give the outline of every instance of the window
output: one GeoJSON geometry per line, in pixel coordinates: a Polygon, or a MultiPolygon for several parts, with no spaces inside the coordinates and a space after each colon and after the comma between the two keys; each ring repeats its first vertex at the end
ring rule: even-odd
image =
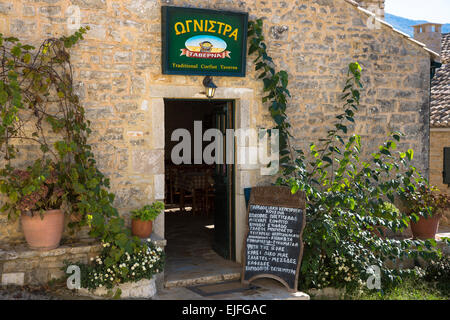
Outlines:
{"type": "Polygon", "coordinates": [[[450,186],[450,147],[444,147],[444,154],[443,173],[443,183],[445,184],[449,184],[450,186]]]}

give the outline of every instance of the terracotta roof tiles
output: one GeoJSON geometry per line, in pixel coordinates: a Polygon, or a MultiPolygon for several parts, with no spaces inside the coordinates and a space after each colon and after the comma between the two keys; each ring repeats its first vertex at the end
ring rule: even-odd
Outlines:
{"type": "Polygon", "coordinates": [[[442,43],[441,56],[443,65],[437,71],[432,81],[431,88],[431,95],[430,126],[436,128],[450,128],[450,33],[442,34],[442,43]]]}

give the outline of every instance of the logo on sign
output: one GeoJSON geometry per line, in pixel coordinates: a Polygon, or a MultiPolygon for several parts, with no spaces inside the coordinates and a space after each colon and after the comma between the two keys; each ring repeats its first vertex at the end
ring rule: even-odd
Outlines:
{"type": "Polygon", "coordinates": [[[231,52],[226,50],[227,45],[225,41],[217,37],[208,35],[200,35],[189,38],[185,43],[185,48],[181,49],[180,57],[184,55],[191,58],[214,59],[218,59],[231,58],[230,55],[231,52]]]}

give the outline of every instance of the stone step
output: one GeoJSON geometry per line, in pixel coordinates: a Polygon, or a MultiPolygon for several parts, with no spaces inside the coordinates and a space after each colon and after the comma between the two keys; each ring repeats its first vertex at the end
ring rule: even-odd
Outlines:
{"type": "Polygon", "coordinates": [[[235,280],[239,280],[242,274],[238,273],[226,273],[224,274],[210,275],[201,277],[197,277],[186,279],[176,279],[165,281],[164,286],[165,288],[184,287],[195,285],[204,284],[212,284],[221,282],[226,281],[235,280]]]}

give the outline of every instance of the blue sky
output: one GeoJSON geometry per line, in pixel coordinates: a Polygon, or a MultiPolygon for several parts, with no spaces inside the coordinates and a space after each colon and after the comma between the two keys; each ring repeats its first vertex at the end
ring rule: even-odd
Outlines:
{"type": "Polygon", "coordinates": [[[450,0],[385,0],[385,11],[392,14],[403,17],[416,20],[426,20],[430,22],[441,23],[450,23],[450,0]]]}

